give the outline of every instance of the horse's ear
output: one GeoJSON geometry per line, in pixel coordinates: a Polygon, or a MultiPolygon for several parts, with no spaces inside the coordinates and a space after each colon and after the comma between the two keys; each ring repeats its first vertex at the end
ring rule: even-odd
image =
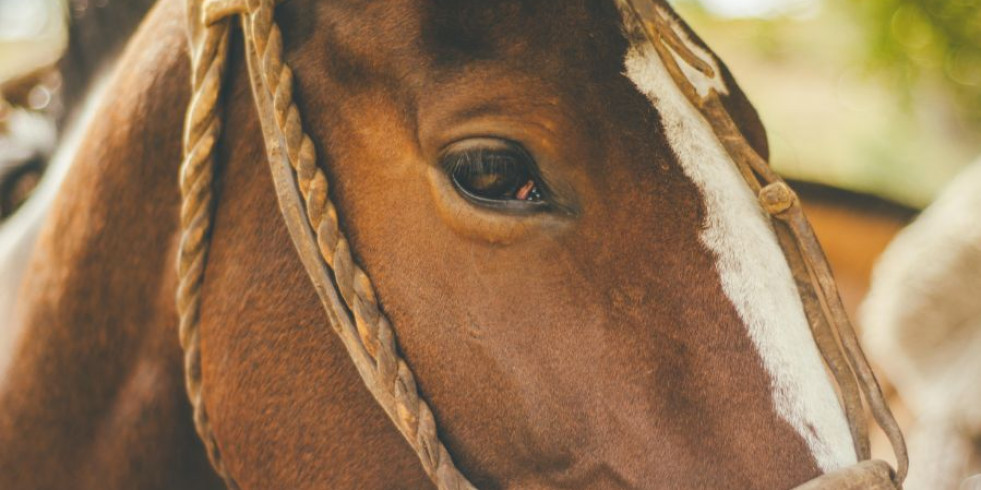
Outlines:
{"type": "Polygon", "coordinates": [[[677,31],[684,42],[690,42],[694,51],[699,51],[699,57],[709,57],[713,69],[717,69],[720,83],[724,84],[724,91],[718,91],[722,103],[752,148],[765,160],[769,160],[769,150],[766,132],[757,112],[737,83],[726,65],[672,8],[665,0],[617,0],[621,2],[629,2],[643,18],[658,16],[670,24],[669,27],[677,31]]]}

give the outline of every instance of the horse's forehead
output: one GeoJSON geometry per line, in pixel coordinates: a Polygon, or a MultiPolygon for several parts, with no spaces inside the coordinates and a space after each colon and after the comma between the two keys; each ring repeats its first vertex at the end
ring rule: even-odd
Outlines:
{"type": "Polygon", "coordinates": [[[569,64],[595,62],[599,56],[622,60],[623,46],[613,46],[613,50],[604,50],[612,41],[622,44],[620,17],[614,0],[570,0],[566,1],[518,0],[400,0],[381,2],[350,1],[320,2],[310,6],[300,2],[288,2],[280,9],[290,18],[285,21],[287,38],[302,41],[319,38],[324,50],[345,49],[360,57],[372,58],[381,69],[388,63],[400,62],[421,69],[454,68],[474,63],[491,62],[521,64],[548,54],[551,61],[569,64]]]}
{"type": "MultiPolygon", "coordinates": [[[[281,10],[292,12],[285,21],[287,46],[306,56],[319,56],[329,58],[333,75],[357,88],[387,80],[394,89],[401,90],[412,87],[430,89],[433,83],[487,66],[517,75],[528,73],[540,80],[555,81],[554,86],[575,86],[622,73],[624,57],[628,48],[619,2],[615,0],[397,0],[382,2],[364,2],[360,0],[343,0],[336,2],[315,2],[312,9],[303,2],[287,2],[281,10]]],[[[660,10],[693,51],[716,69],[721,63],[666,3],[660,0],[639,3],[648,11],[660,10]]],[[[721,79],[713,86],[722,94],[729,94],[725,82],[721,79]]],[[[740,120],[737,113],[737,124],[758,127],[758,120],[740,120]]],[[[740,93],[738,103],[748,106],[740,93]]]]}

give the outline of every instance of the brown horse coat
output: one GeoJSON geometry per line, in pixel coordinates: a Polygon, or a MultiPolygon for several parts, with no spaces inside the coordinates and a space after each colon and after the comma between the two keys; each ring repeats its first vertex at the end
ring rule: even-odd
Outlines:
{"type": "MultiPolygon", "coordinates": [[[[825,428],[792,424],[774,403],[776,381],[744,318],[719,270],[719,260],[748,250],[716,251],[702,237],[715,221],[704,191],[686,171],[666,116],[625,72],[625,56],[641,64],[643,56],[627,43],[612,1],[362,1],[296,2],[278,9],[299,103],[332,181],[332,193],[359,259],[372,278],[457,465],[481,488],[789,487],[820,474],[830,457],[813,453],[825,428]],[[554,193],[573,213],[513,218],[465,205],[434,163],[448,143],[477,135],[521,142],[533,156],[554,193]]],[[[28,329],[0,397],[0,488],[208,488],[217,486],[193,433],[183,390],[173,302],[181,115],[189,97],[181,2],[166,0],[159,4],[128,48],[99,118],[91,127],[44,231],[23,288],[20,320],[28,329]]],[[[243,488],[412,488],[429,486],[413,455],[364,388],[326,321],[279,218],[240,52],[233,49],[212,248],[204,288],[202,344],[207,405],[226,464],[243,488]]],[[[765,135],[753,110],[722,66],[729,110],[764,155],[765,135]]],[[[804,349],[798,362],[820,366],[815,349],[804,349]]],[[[787,267],[777,255],[766,267],[787,267]]]]}

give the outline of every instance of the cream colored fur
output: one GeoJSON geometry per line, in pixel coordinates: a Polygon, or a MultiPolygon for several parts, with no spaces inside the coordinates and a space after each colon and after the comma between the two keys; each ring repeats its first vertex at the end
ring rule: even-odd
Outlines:
{"type": "Polygon", "coordinates": [[[911,435],[911,470],[908,488],[948,488],[950,482],[967,476],[969,456],[935,451],[937,447],[972,449],[962,439],[981,441],[981,164],[981,159],[957,178],[927,210],[898,236],[882,256],[875,270],[871,289],[861,311],[868,352],[895,384],[904,400],[921,420],[911,435]]]}

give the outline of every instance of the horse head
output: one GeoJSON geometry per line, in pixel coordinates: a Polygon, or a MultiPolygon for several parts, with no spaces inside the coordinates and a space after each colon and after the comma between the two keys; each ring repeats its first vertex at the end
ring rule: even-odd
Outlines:
{"type": "MultiPolygon", "coordinates": [[[[170,2],[158,6],[123,59],[146,68],[138,100],[175,120],[161,93],[183,103],[189,96],[169,83],[188,75],[166,48],[184,40],[185,17],[190,19],[194,90],[185,138],[184,221],[180,279],[166,274],[159,291],[178,290],[195,420],[214,463],[227,480],[243,487],[419,487],[452,473],[478,488],[789,487],[854,463],[860,450],[823,365],[792,273],[771,222],[693,96],[713,96],[754,155],[767,155],[765,132],[751,104],[715,54],[660,0],[641,9],[656,16],[662,36],[653,35],[631,2],[500,0],[285,1],[213,0],[182,9],[170,2]],[[286,184],[268,170],[267,159],[299,164],[296,174],[305,202],[282,203],[286,184]],[[299,236],[281,220],[280,206],[305,216],[304,230],[318,262],[308,262],[299,236]],[[243,12],[241,27],[225,16],[243,12]]],[[[157,257],[173,251],[179,230],[163,227],[149,243],[157,257]]],[[[157,193],[146,208],[176,214],[173,195],[157,193]]],[[[127,132],[147,145],[157,131],[127,132]]],[[[139,173],[143,186],[168,185],[139,173]]],[[[159,138],[176,146],[171,125],[159,138]]]]}
{"type": "MultiPolygon", "coordinates": [[[[676,487],[725,481],[738,486],[783,487],[855,461],[852,440],[813,343],[792,278],[766,218],[707,124],[676,87],[654,50],[627,29],[615,2],[296,2],[285,2],[276,12],[302,118],[332,187],[330,191],[357,260],[374,283],[377,297],[454,461],[478,487],[637,487],[654,482],[676,487]]],[[[324,316],[276,215],[243,64],[232,61],[226,158],[203,297],[201,328],[205,399],[229,473],[262,486],[270,468],[292,468],[308,454],[331,455],[306,462],[306,472],[319,478],[346,478],[336,467],[359,466],[390,482],[404,448],[383,437],[384,413],[369,409],[345,353],[324,331],[324,316]]],[[[690,49],[715,69],[713,78],[691,71],[695,85],[716,90],[758,152],[766,153],[765,135],[754,111],[720,61],[665,5],[658,5],[690,49]]]]}

